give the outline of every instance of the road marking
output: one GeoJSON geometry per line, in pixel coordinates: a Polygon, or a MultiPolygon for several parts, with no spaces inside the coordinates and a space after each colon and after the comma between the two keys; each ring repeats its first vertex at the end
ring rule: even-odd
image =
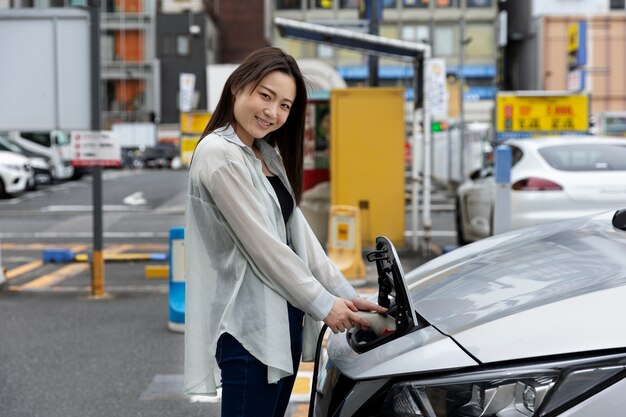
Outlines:
{"type": "Polygon", "coordinates": [[[40,267],[44,264],[41,260],[36,260],[20,266],[10,270],[5,275],[7,279],[12,279],[20,275],[24,274],[40,267]]]}
{"type": "Polygon", "coordinates": [[[23,285],[11,287],[17,290],[25,290],[38,289],[44,287],[50,287],[70,277],[89,269],[90,265],[88,264],[71,264],[61,268],[53,273],[44,275],[23,285]]]}
{"type": "MultiPolygon", "coordinates": [[[[41,232],[27,233],[7,232],[5,233],[0,233],[0,239],[46,239],[69,238],[92,238],[92,232],[41,232]]],[[[169,232],[103,232],[103,238],[119,239],[148,238],[169,238],[169,232]]]]}
{"type": "MultiPolygon", "coordinates": [[[[49,274],[47,274],[19,286],[11,286],[10,289],[15,291],[32,290],[38,290],[51,287],[71,277],[83,272],[91,267],[91,264],[79,263],[74,263],[65,266],[49,274]]],[[[120,253],[129,249],[132,248],[132,245],[117,245],[104,250],[105,254],[108,253],[113,254],[120,253]]]]}
{"type": "Polygon", "coordinates": [[[310,400],[310,396],[313,372],[309,371],[298,371],[290,399],[290,402],[307,402],[310,400]]]}
{"type": "Polygon", "coordinates": [[[143,195],[143,192],[139,191],[141,192],[136,192],[128,196],[123,199],[123,203],[127,205],[132,206],[145,205],[147,202],[143,195]]]}
{"type": "MultiPolygon", "coordinates": [[[[166,294],[169,292],[169,288],[168,284],[163,284],[159,285],[114,285],[106,286],[106,292],[110,294],[121,293],[130,293],[137,294],[141,293],[150,294],[166,294]]],[[[25,290],[29,292],[48,293],[87,293],[91,290],[90,286],[86,285],[84,286],[59,286],[31,289],[25,290]]],[[[8,291],[22,291],[21,287],[13,285],[8,287],[8,291]]]]}
{"type": "Polygon", "coordinates": [[[298,403],[291,406],[290,407],[288,413],[287,412],[286,417],[304,417],[308,416],[309,404],[307,403],[298,403]]]}
{"type": "MultiPolygon", "coordinates": [[[[90,212],[94,209],[92,205],[52,205],[50,206],[45,206],[40,209],[41,212],[90,212]]],[[[102,207],[103,211],[108,212],[119,212],[134,211],[143,210],[142,208],[136,207],[132,207],[128,205],[103,205],[102,207]]]]}

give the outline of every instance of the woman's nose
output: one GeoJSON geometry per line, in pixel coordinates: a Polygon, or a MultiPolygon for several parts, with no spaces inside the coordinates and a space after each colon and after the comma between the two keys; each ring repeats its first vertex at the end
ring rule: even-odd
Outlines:
{"type": "Polygon", "coordinates": [[[273,117],[276,115],[276,111],[272,105],[270,105],[264,109],[264,114],[269,117],[273,117]]]}

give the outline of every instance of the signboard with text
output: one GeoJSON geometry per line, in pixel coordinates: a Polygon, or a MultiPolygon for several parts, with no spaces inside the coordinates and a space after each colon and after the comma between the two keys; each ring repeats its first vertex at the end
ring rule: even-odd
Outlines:
{"type": "Polygon", "coordinates": [[[585,68],[587,61],[587,22],[582,20],[568,27],[568,37],[567,60],[568,69],[567,86],[568,90],[572,92],[585,91],[585,83],[586,73],[585,68]]]}
{"type": "Polygon", "coordinates": [[[73,166],[77,166],[81,167],[88,166],[101,166],[116,167],[121,165],[121,151],[119,143],[114,132],[108,131],[73,131],[70,138],[72,157],[71,162],[73,166]]]}
{"type": "Polygon", "coordinates": [[[589,128],[589,97],[585,95],[569,95],[543,94],[537,91],[537,95],[521,95],[513,93],[499,93],[496,100],[496,121],[497,139],[502,140],[513,138],[521,138],[545,135],[581,134],[588,134],[589,128]]]}
{"type": "Polygon", "coordinates": [[[424,82],[426,89],[426,105],[429,109],[433,118],[438,119],[446,119],[448,116],[448,99],[446,75],[446,67],[444,59],[436,58],[426,59],[425,67],[424,82]]]}

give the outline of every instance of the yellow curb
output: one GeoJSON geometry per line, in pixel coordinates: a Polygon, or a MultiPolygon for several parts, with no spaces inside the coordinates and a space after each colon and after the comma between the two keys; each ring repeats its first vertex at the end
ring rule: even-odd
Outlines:
{"type": "Polygon", "coordinates": [[[165,265],[146,265],[145,268],[145,278],[150,279],[169,279],[169,266],[165,265]]]}
{"type": "MultiPolygon", "coordinates": [[[[109,253],[104,253],[104,261],[151,261],[151,254],[145,253],[121,253],[117,254],[109,253]]],[[[75,262],[89,262],[89,254],[77,254],[73,257],[75,262]]]]}

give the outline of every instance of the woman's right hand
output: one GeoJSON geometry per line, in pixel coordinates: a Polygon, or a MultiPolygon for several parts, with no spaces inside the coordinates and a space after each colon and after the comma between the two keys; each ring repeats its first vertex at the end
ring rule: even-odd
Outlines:
{"type": "Polygon", "coordinates": [[[365,329],[369,328],[369,324],[366,320],[355,314],[358,310],[356,306],[351,301],[340,298],[336,298],[333,307],[328,315],[324,320],[324,323],[336,334],[340,332],[343,332],[355,326],[365,329]]]}

